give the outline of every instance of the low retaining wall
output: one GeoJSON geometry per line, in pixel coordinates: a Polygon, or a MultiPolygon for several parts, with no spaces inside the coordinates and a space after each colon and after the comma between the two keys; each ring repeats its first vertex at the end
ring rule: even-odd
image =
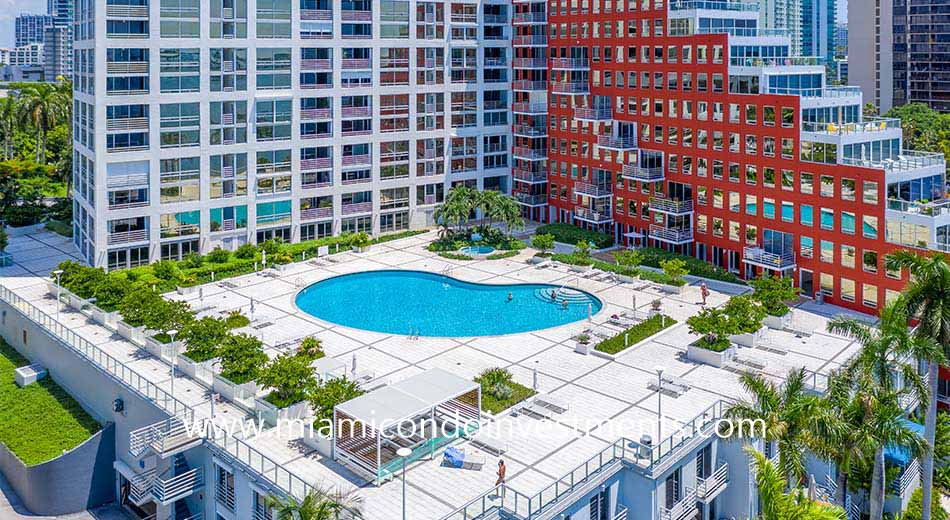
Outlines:
{"type": "Polygon", "coordinates": [[[115,426],[110,422],[104,428],[80,445],[58,457],[46,462],[28,467],[4,445],[0,443],[0,470],[30,512],[37,515],[60,515],[78,512],[114,501],[114,494],[115,426]]]}

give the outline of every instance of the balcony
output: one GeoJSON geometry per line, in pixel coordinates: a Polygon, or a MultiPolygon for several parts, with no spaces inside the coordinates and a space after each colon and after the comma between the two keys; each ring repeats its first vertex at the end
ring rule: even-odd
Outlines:
{"type": "Polygon", "coordinates": [[[301,89],[314,90],[318,90],[331,89],[333,86],[332,82],[330,83],[301,83],[300,86],[301,89]]]}
{"type": "Polygon", "coordinates": [[[148,240],[148,229],[140,229],[131,231],[115,232],[109,233],[107,237],[107,245],[113,245],[131,243],[144,241],[148,240]]]}
{"type": "Polygon", "coordinates": [[[204,441],[202,437],[192,435],[183,419],[176,417],[172,417],[166,420],[134,430],[129,433],[129,452],[131,456],[137,458],[144,454],[147,450],[151,450],[164,458],[197,445],[204,441]]]}
{"type": "Polygon", "coordinates": [[[580,181],[575,181],[573,189],[574,193],[591,197],[598,198],[610,197],[612,194],[612,189],[610,184],[597,184],[580,181]]]}
{"type": "MultiPolygon", "coordinates": [[[[815,56],[786,56],[788,57],[772,58],[730,57],[730,66],[749,67],[777,67],[800,66],[821,66],[823,58],[815,56]]],[[[758,29],[755,34],[751,34],[748,36],[765,36],[768,34],[761,34],[762,29],[758,29]]]]}
{"type": "Polygon", "coordinates": [[[796,261],[794,253],[773,253],[759,247],[745,247],[743,251],[743,262],[769,269],[779,271],[784,271],[796,268],[796,261]]]}
{"type": "Polygon", "coordinates": [[[341,20],[345,22],[372,22],[372,11],[341,10],[341,20]]]}
{"type": "Polygon", "coordinates": [[[554,70],[587,70],[590,68],[589,61],[585,58],[551,58],[551,68],[554,70]]]}
{"type": "Polygon", "coordinates": [[[483,64],[487,67],[501,67],[505,68],[508,66],[508,62],[507,58],[503,57],[486,57],[483,64]]]}
{"type": "Polygon", "coordinates": [[[304,71],[332,71],[332,63],[330,59],[303,59],[301,62],[301,69],[304,71]]]}
{"type": "Polygon", "coordinates": [[[547,160],[547,150],[542,148],[514,147],[513,150],[513,154],[514,158],[519,159],[532,161],[535,160],[547,160]]]}
{"type": "Polygon", "coordinates": [[[693,212],[693,200],[685,200],[681,201],[664,197],[651,197],[649,201],[649,207],[651,210],[672,215],[686,215],[693,212]]]}
{"type": "Polygon", "coordinates": [[[597,145],[601,148],[621,152],[637,150],[637,139],[633,136],[614,136],[602,135],[597,137],[597,145]]]}
{"type": "Polygon", "coordinates": [[[855,123],[849,123],[837,124],[833,123],[803,122],[801,128],[802,131],[812,133],[828,135],[836,135],[841,136],[845,135],[866,134],[883,132],[889,130],[899,132],[901,128],[901,120],[894,118],[865,118],[865,122],[855,123]]]}
{"type": "Polygon", "coordinates": [[[704,479],[699,479],[696,490],[696,495],[697,499],[707,504],[717,497],[720,493],[726,489],[729,479],[729,470],[728,463],[720,462],[718,468],[708,477],[704,479]]]}
{"type": "Polygon", "coordinates": [[[551,92],[559,94],[572,95],[588,95],[590,92],[590,88],[588,82],[551,82],[551,92]]]}
{"type": "Polygon", "coordinates": [[[518,47],[542,47],[547,46],[548,42],[547,35],[539,34],[532,35],[517,35],[512,38],[512,45],[518,47]]]}
{"type": "Polygon", "coordinates": [[[347,70],[352,70],[371,69],[372,67],[371,60],[367,58],[362,59],[342,59],[342,69],[347,70]]]}
{"type": "Polygon", "coordinates": [[[579,121],[598,122],[608,122],[612,120],[612,109],[596,108],[574,108],[574,119],[579,121]]]}
{"type": "Polygon", "coordinates": [[[693,242],[693,229],[668,228],[662,225],[655,224],[651,224],[649,229],[650,237],[663,242],[675,245],[680,245],[693,242]]]}
{"type": "Polygon", "coordinates": [[[491,25],[508,25],[508,16],[503,14],[484,14],[484,23],[491,25]]]}
{"type": "Polygon", "coordinates": [[[538,138],[547,137],[548,134],[546,126],[528,125],[514,125],[513,130],[514,135],[519,137],[538,138]]]}
{"type": "Polygon", "coordinates": [[[357,155],[344,155],[342,158],[342,166],[349,166],[368,165],[372,164],[372,159],[370,154],[361,154],[357,155]]]}
{"type": "Polygon", "coordinates": [[[328,219],[333,217],[333,207],[319,207],[317,208],[313,208],[301,209],[300,214],[300,220],[309,220],[328,219]]]}
{"type": "Polygon", "coordinates": [[[547,196],[544,194],[533,194],[535,195],[519,192],[515,192],[514,194],[516,202],[520,205],[531,207],[547,206],[547,196]]]}
{"type": "Polygon", "coordinates": [[[130,19],[149,19],[149,6],[117,5],[106,5],[106,16],[111,18],[130,19]]]}
{"type": "Polygon", "coordinates": [[[514,13],[512,17],[512,23],[515,25],[522,25],[539,24],[543,25],[547,23],[547,14],[544,12],[521,12],[519,13],[514,13]]]}
{"type": "Polygon", "coordinates": [[[522,102],[512,104],[512,110],[514,114],[535,115],[543,115],[547,114],[547,105],[544,103],[531,103],[522,102]]]}
{"type": "Polygon", "coordinates": [[[341,108],[341,116],[344,118],[363,118],[372,116],[372,108],[369,106],[349,106],[341,108]]]}
{"type": "Polygon", "coordinates": [[[332,20],[332,10],[327,10],[301,9],[300,12],[300,16],[301,20],[308,21],[327,21],[332,20]]]}
{"type": "Polygon", "coordinates": [[[341,208],[342,215],[348,215],[364,213],[370,213],[372,210],[372,202],[363,202],[357,203],[343,204],[341,208]]]}
{"type": "Polygon", "coordinates": [[[531,184],[547,183],[547,171],[518,168],[517,167],[512,169],[512,175],[515,181],[531,184]]]}
{"type": "MultiPolygon", "coordinates": [[[[515,69],[530,69],[547,70],[547,60],[544,58],[514,58],[512,63],[515,69]]],[[[546,90],[546,83],[540,80],[541,88],[531,89],[529,90],[546,90]]]]}
{"type": "Polygon", "coordinates": [[[138,506],[142,506],[152,500],[151,486],[155,476],[155,468],[137,474],[129,480],[129,486],[128,497],[131,502],[138,506]]]}
{"type": "Polygon", "coordinates": [[[878,169],[882,169],[888,172],[906,172],[919,169],[929,168],[934,170],[935,174],[944,172],[945,166],[945,161],[943,153],[929,152],[921,152],[909,150],[902,150],[900,155],[895,159],[872,160],[856,158],[842,158],[840,163],[844,164],[868,168],[878,169]]]}
{"type": "Polygon", "coordinates": [[[141,173],[137,174],[133,174],[117,176],[107,176],[107,188],[111,189],[118,188],[147,187],[149,184],[149,175],[146,173],[141,173]]]}
{"type": "Polygon", "coordinates": [[[201,466],[193,469],[187,470],[180,474],[166,479],[160,477],[155,479],[152,486],[152,495],[156,502],[165,505],[169,505],[177,500],[185,498],[204,487],[203,472],[201,466]]]}
{"type": "Polygon", "coordinates": [[[576,207],[574,210],[574,219],[579,220],[593,224],[604,224],[613,222],[612,214],[609,212],[604,212],[596,211],[590,208],[582,207],[576,207]]]}
{"type": "Polygon", "coordinates": [[[620,175],[625,179],[643,182],[652,182],[661,181],[665,178],[663,166],[643,166],[636,164],[624,164],[620,175]]]}
{"type": "Polygon", "coordinates": [[[695,490],[687,489],[685,495],[674,505],[668,509],[661,506],[661,520],[685,520],[695,517],[698,511],[697,507],[696,494],[695,490]]]}
{"type": "Polygon", "coordinates": [[[312,121],[317,120],[332,119],[332,108],[318,108],[316,109],[302,109],[300,113],[302,121],[312,121]]]}

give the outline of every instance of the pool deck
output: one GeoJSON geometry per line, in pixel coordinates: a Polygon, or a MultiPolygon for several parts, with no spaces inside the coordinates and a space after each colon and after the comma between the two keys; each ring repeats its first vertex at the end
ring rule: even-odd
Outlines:
{"type": "MultiPolygon", "coordinates": [[[[544,422],[546,435],[507,437],[508,484],[529,497],[616,440],[616,434],[605,431],[607,421],[656,421],[658,395],[647,387],[657,378],[652,368],[661,364],[668,374],[686,380],[691,388],[679,397],[663,397],[664,428],[685,423],[719,400],[744,396],[737,373],[691,362],[685,358],[686,345],[695,339],[687,330],[684,320],[700,310],[700,290],[695,280],[679,295],[662,294],[654,283],[601,281],[584,278],[562,266],[540,269],[525,262],[532,252],[501,260],[453,261],[424,249],[435,237],[435,232],[375,245],[365,253],[345,253],[314,263],[303,261],[271,275],[257,273],[203,286],[200,292],[167,295],[187,302],[202,315],[221,315],[235,309],[249,316],[252,298],[255,306],[252,323],[246,330],[262,339],[272,357],[310,335],[321,339],[326,354],[350,364],[355,355],[359,372],[372,371],[379,382],[392,383],[436,366],[470,379],[488,367],[506,367],[520,384],[531,387],[535,368],[539,376],[539,390],[571,404],[567,413],[541,421],[522,415],[512,419],[511,425],[544,422]],[[380,269],[400,269],[447,273],[462,280],[486,283],[545,283],[574,286],[594,294],[605,303],[594,319],[528,333],[474,338],[417,338],[371,332],[330,324],[298,311],[293,302],[298,289],[339,274],[380,269]],[[662,299],[662,311],[680,322],[646,342],[623,351],[614,359],[575,353],[573,337],[590,326],[603,326],[610,315],[635,310],[644,314],[654,299],[662,299]]],[[[759,372],[779,382],[790,369],[801,367],[825,375],[857,351],[855,342],[823,332],[828,319],[841,313],[867,318],[842,308],[805,301],[793,310],[793,328],[806,334],[769,330],[763,343],[788,349],[741,349],[744,359],[764,366],[759,372]]],[[[312,484],[358,490],[368,520],[396,519],[401,515],[401,486],[390,482],[377,488],[332,460],[325,459],[296,439],[252,438],[248,443],[312,484]]],[[[441,458],[416,462],[408,468],[408,518],[438,519],[493,487],[497,458],[486,453],[487,464],[479,471],[441,467],[441,458]]],[[[73,256],[68,240],[46,234],[10,240],[15,265],[0,269],[0,283],[51,314],[55,312],[55,301],[47,296],[43,278],[59,261],[73,256]]],[[[61,320],[163,386],[168,387],[168,366],[75,313],[63,310],[61,320]]],[[[175,382],[175,395],[203,409],[207,406],[205,390],[181,376],[175,382]]],[[[709,305],[719,305],[746,288],[709,281],[709,305]]],[[[218,405],[218,412],[241,414],[232,407],[218,405]]],[[[638,439],[640,432],[630,432],[628,436],[638,439]]]]}

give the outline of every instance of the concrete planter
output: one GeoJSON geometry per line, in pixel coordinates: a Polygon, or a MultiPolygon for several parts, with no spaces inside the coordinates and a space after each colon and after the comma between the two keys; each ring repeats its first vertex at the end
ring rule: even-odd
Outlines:
{"type": "Polygon", "coordinates": [[[678,295],[682,293],[685,285],[681,286],[674,285],[662,284],[661,287],[661,291],[668,294],[676,294],[678,295]]]}
{"type": "Polygon", "coordinates": [[[70,293],[67,295],[68,306],[78,311],[81,311],[83,307],[87,304],[86,300],[85,300],[74,294],[70,293]]]}
{"type": "Polygon", "coordinates": [[[632,283],[636,281],[638,277],[627,275],[620,274],[616,275],[618,280],[623,283],[632,283]]]}
{"type": "Polygon", "coordinates": [[[116,324],[117,331],[120,336],[140,346],[144,346],[144,335],[143,331],[144,327],[134,327],[123,321],[118,321],[116,324]]]}
{"type": "Polygon", "coordinates": [[[755,347],[766,331],[767,327],[764,326],[753,333],[747,333],[729,336],[731,341],[738,345],[748,347],[755,347]]]}
{"type": "Polygon", "coordinates": [[[783,330],[789,326],[791,319],[791,310],[784,315],[780,316],[765,315],[767,316],[763,319],[763,324],[770,329],[779,330],[783,330]]]}
{"type": "Polygon", "coordinates": [[[732,360],[738,347],[733,345],[721,352],[717,352],[690,344],[687,348],[687,358],[692,361],[720,368],[727,362],[732,360]]]}
{"type": "Polygon", "coordinates": [[[154,356],[167,362],[170,363],[181,353],[183,345],[181,342],[177,341],[173,343],[163,343],[152,337],[147,337],[145,340],[145,349],[154,356]]]}
{"type": "Polygon", "coordinates": [[[274,264],[273,267],[276,271],[281,272],[285,272],[291,269],[291,264],[274,264]]]}
{"type": "Polygon", "coordinates": [[[578,341],[575,348],[575,352],[585,355],[589,355],[592,349],[592,345],[590,342],[584,343],[578,341]]]}
{"type": "Polygon", "coordinates": [[[184,354],[179,354],[177,361],[177,367],[179,371],[205,386],[211,388],[214,379],[215,367],[220,358],[215,358],[200,362],[193,361],[184,354]]]}
{"type": "Polygon", "coordinates": [[[219,374],[213,375],[213,390],[221,395],[222,398],[249,409],[254,409],[256,395],[258,390],[256,382],[252,381],[240,384],[235,384],[219,374]]]}
{"type": "Polygon", "coordinates": [[[577,265],[569,265],[569,271],[579,273],[585,273],[589,272],[593,269],[592,265],[585,266],[577,265]]]}
{"type": "Polygon", "coordinates": [[[320,424],[315,424],[312,429],[311,427],[305,428],[303,437],[302,438],[303,443],[312,448],[316,449],[319,454],[325,457],[332,457],[332,438],[320,435],[319,430],[320,424]]]}
{"type": "Polygon", "coordinates": [[[108,312],[94,306],[92,309],[92,317],[94,321],[113,330],[117,329],[117,323],[119,319],[118,311],[108,312]]]}
{"type": "Polygon", "coordinates": [[[176,292],[180,295],[187,295],[195,293],[199,290],[198,286],[190,286],[186,287],[180,286],[176,288],[176,292]]]}
{"type": "Polygon", "coordinates": [[[284,408],[278,408],[269,402],[262,398],[255,398],[255,406],[261,420],[270,426],[276,426],[279,421],[284,421],[303,420],[311,415],[311,411],[308,401],[303,401],[296,403],[284,408]]]}

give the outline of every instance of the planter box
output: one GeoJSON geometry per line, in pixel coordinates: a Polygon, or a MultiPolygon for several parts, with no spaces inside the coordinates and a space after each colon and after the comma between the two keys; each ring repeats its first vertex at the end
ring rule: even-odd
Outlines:
{"type": "Polygon", "coordinates": [[[312,448],[316,449],[319,454],[325,457],[332,457],[332,438],[322,436],[319,432],[320,424],[314,424],[312,428],[308,427],[304,429],[304,434],[302,438],[303,443],[312,448]]]}
{"type": "Polygon", "coordinates": [[[157,340],[153,337],[147,337],[145,340],[145,349],[155,357],[167,362],[170,363],[181,353],[183,346],[181,342],[177,341],[174,343],[163,343],[157,340]]]}
{"type": "Polygon", "coordinates": [[[587,273],[593,269],[592,265],[585,266],[575,265],[569,265],[569,271],[573,272],[582,273],[587,273]]]}
{"type": "Polygon", "coordinates": [[[763,320],[763,324],[770,329],[779,330],[784,330],[789,326],[791,319],[791,310],[782,316],[777,316],[767,315],[763,320]]]}
{"type": "Polygon", "coordinates": [[[637,277],[628,275],[618,274],[616,276],[619,281],[623,283],[634,283],[637,279],[637,277]]]}
{"type": "Polygon", "coordinates": [[[358,253],[364,253],[369,251],[371,247],[372,246],[366,246],[362,247],[356,246],[352,246],[352,250],[358,253]]]}
{"type": "Polygon", "coordinates": [[[738,347],[734,345],[721,352],[717,352],[703,348],[690,344],[687,348],[687,358],[692,361],[720,368],[728,361],[732,360],[738,347]]]}
{"type": "Polygon", "coordinates": [[[143,346],[145,340],[143,331],[144,327],[133,327],[122,320],[116,323],[116,330],[120,336],[134,343],[139,346],[143,346]]]}
{"type": "Polygon", "coordinates": [[[733,335],[729,337],[731,341],[738,345],[748,347],[755,347],[767,328],[764,326],[755,332],[743,334],[733,335]]]}
{"type": "Polygon", "coordinates": [[[577,342],[575,349],[575,352],[585,355],[591,354],[592,347],[592,343],[585,343],[577,342]]]}
{"type": "Polygon", "coordinates": [[[85,300],[74,294],[70,293],[67,295],[68,306],[78,311],[81,311],[83,307],[87,304],[86,300],[85,300]]]}
{"type": "Polygon", "coordinates": [[[274,264],[273,267],[276,271],[280,272],[284,272],[288,271],[291,267],[291,264],[274,264]]]}
{"type": "Polygon", "coordinates": [[[233,383],[219,374],[213,375],[213,390],[221,395],[221,397],[233,403],[237,404],[250,410],[254,409],[255,399],[257,392],[257,385],[255,381],[239,384],[233,383]]]}
{"type": "Polygon", "coordinates": [[[262,398],[255,398],[255,405],[259,418],[266,424],[270,426],[276,426],[279,421],[284,421],[303,420],[311,415],[311,410],[308,402],[304,401],[296,403],[284,408],[278,408],[269,402],[262,398]]]}
{"type": "Polygon", "coordinates": [[[674,285],[662,284],[661,287],[661,291],[668,294],[676,294],[678,295],[682,293],[685,286],[678,286],[674,285]]]}
{"type": "Polygon", "coordinates": [[[176,292],[180,295],[187,295],[192,294],[198,291],[198,286],[190,286],[186,287],[180,286],[176,288],[176,292]]]}
{"type": "Polygon", "coordinates": [[[211,388],[213,383],[216,368],[219,358],[215,358],[200,362],[195,362],[183,354],[178,356],[177,363],[178,370],[206,387],[211,388]]]}
{"type": "Polygon", "coordinates": [[[103,310],[98,307],[94,306],[92,308],[92,317],[94,321],[113,330],[116,330],[119,316],[117,311],[109,312],[103,310]]]}
{"type": "Polygon", "coordinates": [[[549,258],[533,256],[528,259],[528,263],[535,265],[543,263],[545,261],[549,260],[549,258]]]}

